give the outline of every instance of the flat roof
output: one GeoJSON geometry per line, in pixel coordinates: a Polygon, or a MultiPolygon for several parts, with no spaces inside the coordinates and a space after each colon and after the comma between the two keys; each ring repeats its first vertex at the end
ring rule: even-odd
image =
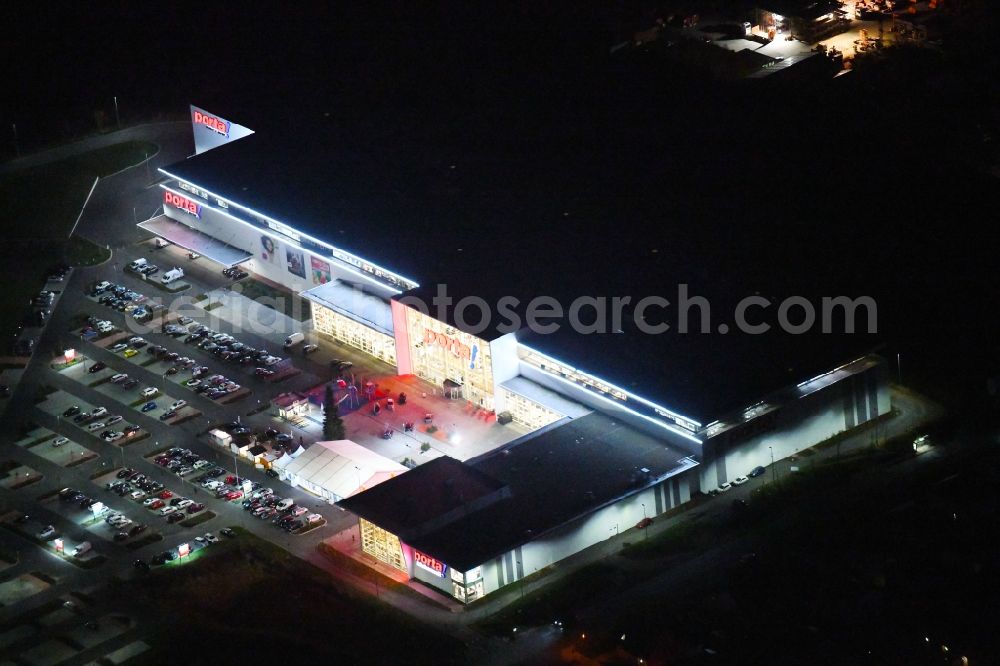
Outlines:
{"type": "Polygon", "coordinates": [[[487,478],[507,488],[507,493],[497,500],[456,512],[454,503],[444,503],[451,520],[439,520],[435,528],[414,534],[407,531],[408,523],[393,515],[396,509],[416,502],[440,506],[443,492],[438,474],[417,474],[425,465],[338,504],[342,507],[398,535],[405,543],[464,572],[599,508],[697,465],[684,451],[596,412],[572,419],[528,435],[494,452],[465,463],[447,462],[452,478],[487,478]]]}
{"type": "Polygon", "coordinates": [[[332,310],[344,316],[390,336],[393,336],[393,324],[390,304],[383,299],[372,295],[353,285],[335,279],[299,293],[302,297],[332,310]]]}
{"type": "Polygon", "coordinates": [[[522,376],[518,376],[501,383],[502,387],[531,400],[564,416],[578,418],[586,415],[593,410],[558,393],[540,385],[533,381],[522,376]]]}
{"type": "Polygon", "coordinates": [[[199,254],[211,260],[229,267],[246,261],[252,256],[242,249],[236,248],[181,223],[165,215],[160,215],[138,224],[139,227],[167,240],[172,243],[182,248],[199,254]]]}
{"type": "Polygon", "coordinates": [[[504,493],[503,483],[453,458],[442,456],[356,495],[340,501],[338,505],[395,534],[407,542],[433,529],[447,517],[464,510],[467,505],[483,501],[494,501],[504,493]]]}
{"type": "MultiPolygon", "coordinates": [[[[750,206],[758,194],[741,191],[738,183],[693,183],[670,169],[669,147],[659,147],[660,161],[635,158],[647,148],[642,140],[616,135],[614,140],[587,142],[584,152],[577,139],[541,141],[537,133],[524,136],[504,134],[504,141],[482,142],[486,127],[468,127],[457,137],[418,128],[379,142],[313,131],[308,134],[265,130],[165,168],[168,172],[420,283],[407,294],[429,303],[441,284],[455,303],[466,296],[478,296],[495,307],[483,338],[499,335],[496,305],[504,295],[519,299],[522,308],[537,296],[551,296],[568,307],[577,297],[629,297],[633,305],[646,296],[660,296],[676,304],[678,284],[711,301],[713,329],[722,320],[733,326],[732,310],[739,298],[762,293],[772,298],[772,319],[780,298],[790,295],[838,295],[843,287],[834,272],[782,253],[784,240],[805,232],[773,218],[766,208],[750,206]]],[[[626,322],[620,333],[576,334],[565,326],[555,335],[525,335],[525,340],[547,354],[702,423],[875,349],[878,336],[687,333],[645,334],[626,322]]],[[[456,326],[453,307],[444,320],[456,326]]]]}

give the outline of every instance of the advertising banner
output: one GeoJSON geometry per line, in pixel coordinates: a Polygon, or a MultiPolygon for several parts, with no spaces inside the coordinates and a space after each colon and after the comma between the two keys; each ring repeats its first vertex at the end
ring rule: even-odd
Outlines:
{"type": "Polygon", "coordinates": [[[306,277],[304,255],[302,251],[288,248],[286,254],[287,268],[288,272],[299,277],[304,278],[306,277]]]}
{"type": "Polygon", "coordinates": [[[312,283],[318,285],[325,284],[331,281],[331,268],[330,264],[315,257],[310,257],[312,272],[312,283]]]}
{"type": "Polygon", "coordinates": [[[276,250],[277,246],[275,240],[268,236],[262,234],[260,242],[260,255],[262,260],[271,263],[276,263],[276,250]]]}

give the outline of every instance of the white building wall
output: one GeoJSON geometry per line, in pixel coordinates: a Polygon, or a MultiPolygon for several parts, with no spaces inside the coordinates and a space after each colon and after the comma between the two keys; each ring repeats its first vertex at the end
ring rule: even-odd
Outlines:
{"type": "Polygon", "coordinates": [[[507,409],[505,402],[506,392],[500,389],[501,384],[519,375],[519,363],[515,333],[511,332],[490,342],[491,359],[492,363],[493,390],[495,410],[499,413],[507,409]]]}
{"type": "Polygon", "coordinates": [[[644,516],[653,517],[690,500],[690,487],[688,475],[697,472],[696,468],[685,473],[669,478],[658,484],[603,508],[509,552],[482,565],[485,593],[488,594],[504,586],[521,579],[635,526],[644,516]]]}
{"type": "Polygon", "coordinates": [[[393,291],[375,285],[331,257],[322,256],[300,248],[295,241],[273,231],[235,220],[192,194],[178,188],[173,188],[175,192],[189,199],[202,202],[201,217],[197,218],[172,206],[164,204],[164,214],[183,224],[251,254],[252,258],[243,264],[247,269],[296,293],[322,283],[321,279],[313,274],[312,257],[330,266],[330,279],[339,279],[350,284],[356,284],[386,298],[393,291]],[[301,264],[295,261],[295,256],[302,256],[301,264]]]}
{"type": "Polygon", "coordinates": [[[774,427],[756,434],[742,442],[728,443],[721,437],[709,439],[705,444],[705,455],[700,468],[701,491],[708,491],[738,476],[744,476],[756,466],[769,466],[774,461],[784,459],[860,424],[873,420],[875,403],[873,393],[877,394],[877,412],[880,417],[891,410],[889,389],[884,379],[884,366],[878,366],[864,373],[847,378],[822,390],[785,405],[775,412],[758,418],[773,418],[774,427]],[[877,385],[869,386],[868,380],[873,379],[877,385]]]}

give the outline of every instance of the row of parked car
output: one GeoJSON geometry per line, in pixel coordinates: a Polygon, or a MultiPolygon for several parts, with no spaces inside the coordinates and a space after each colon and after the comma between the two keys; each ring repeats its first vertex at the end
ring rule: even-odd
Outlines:
{"type": "MultiPolygon", "coordinates": [[[[183,477],[196,471],[212,467],[212,463],[200,457],[189,450],[177,447],[173,447],[166,452],[159,455],[154,458],[153,462],[158,465],[166,468],[178,475],[183,477]]],[[[225,472],[223,469],[217,476],[225,472]]]]}
{"type": "Polygon", "coordinates": [[[130,499],[139,502],[150,511],[155,511],[161,516],[165,516],[170,523],[178,522],[189,516],[204,510],[205,505],[184,497],[175,497],[173,492],[165,488],[158,482],[153,482],[147,477],[130,468],[119,471],[117,480],[108,484],[108,489],[113,491],[122,496],[128,495],[130,499]]]}
{"type": "Polygon", "coordinates": [[[718,495],[722,493],[727,492],[736,486],[738,486],[748,482],[749,478],[753,478],[761,475],[765,473],[765,468],[761,466],[757,466],[748,473],[747,476],[739,476],[735,478],[730,482],[726,482],[722,484],[717,488],[709,491],[708,495],[718,495]]]}
{"type": "Polygon", "coordinates": [[[201,324],[193,323],[188,327],[186,336],[184,340],[185,344],[196,344],[200,348],[227,362],[247,366],[258,366],[267,367],[278,364],[282,359],[271,354],[265,349],[258,349],[241,342],[232,335],[215,331],[201,324]]]}
{"type": "Polygon", "coordinates": [[[131,315],[135,319],[139,321],[147,320],[152,317],[153,308],[144,303],[148,300],[146,296],[127,287],[106,281],[102,281],[95,285],[90,294],[98,298],[99,303],[123,313],[131,315]]]}
{"type": "MultiPolygon", "coordinates": [[[[15,355],[24,356],[29,356],[33,353],[38,338],[34,335],[19,338],[24,328],[44,325],[51,313],[51,307],[55,300],[55,292],[48,290],[41,290],[37,296],[32,298],[29,304],[31,309],[17,322],[13,335],[15,342],[11,348],[15,355]]],[[[68,265],[61,263],[50,268],[46,279],[46,283],[63,282],[70,269],[68,265]]]]}
{"type": "MultiPolygon", "coordinates": [[[[134,437],[140,430],[138,425],[127,424],[120,430],[111,429],[110,426],[123,422],[123,417],[119,415],[110,415],[106,407],[97,407],[88,412],[82,410],[80,406],[74,405],[66,409],[61,415],[66,418],[72,417],[74,423],[90,432],[106,429],[98,435],[106,442],[113,442],[123,438],[134,437]]],[[[57,438],[52,442],[52,446],[61,446],[69,441],[65,438],[57,438]]]]}
{"type": "Polygon", "coordinates": [[[308,508],[297,505],[290,499],[284,499],[276,496],[270,488],[261,488],[251,493],[242,503],[244,510],[248,511],[260,520],[271,520],[272,524],[289,532],[295,531],[308,525],[321,522],[324,518],[319,514],[308,514],[308,508]]]}
{"type": "MultiPolygon", "coordinates": [[[[133,521],[119,512],[113,511],[104,506],[101,513],[106,524],[116,531],[112,539],[116,541],[122,541],[142,533],[149,527],[145,524],[133,524],[133,521]]],[[[89,509],[100,501],[88,496],[83,492],[70,488],[65,488],[59,492],[59,499],[64,503],[77,504],[84,509],[89,509]]]]}

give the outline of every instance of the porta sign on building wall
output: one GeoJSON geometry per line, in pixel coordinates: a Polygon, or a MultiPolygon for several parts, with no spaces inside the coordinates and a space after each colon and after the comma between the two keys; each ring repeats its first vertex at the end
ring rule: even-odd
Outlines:
{"type": "Polygon", "coordinates": [[[196,155],[224,144],[253,134],[253,130],[233,122],[195,106],[190,106],[192,126],[196,155]]]}
{"type": "Polygon", "coordinates": [[[447,567],[444,563],[437,560],[414,549],[413,554],[414,563],[423,569],[439,577],[444,578],[446,574],[447,567]]]}
{"type": "Polygon", "coordinates": [[[201,217],[202,205],[192,200],[168,190],[164,190],[164,204],[168,205],[183,211],[197,218],[201,217]]]}

